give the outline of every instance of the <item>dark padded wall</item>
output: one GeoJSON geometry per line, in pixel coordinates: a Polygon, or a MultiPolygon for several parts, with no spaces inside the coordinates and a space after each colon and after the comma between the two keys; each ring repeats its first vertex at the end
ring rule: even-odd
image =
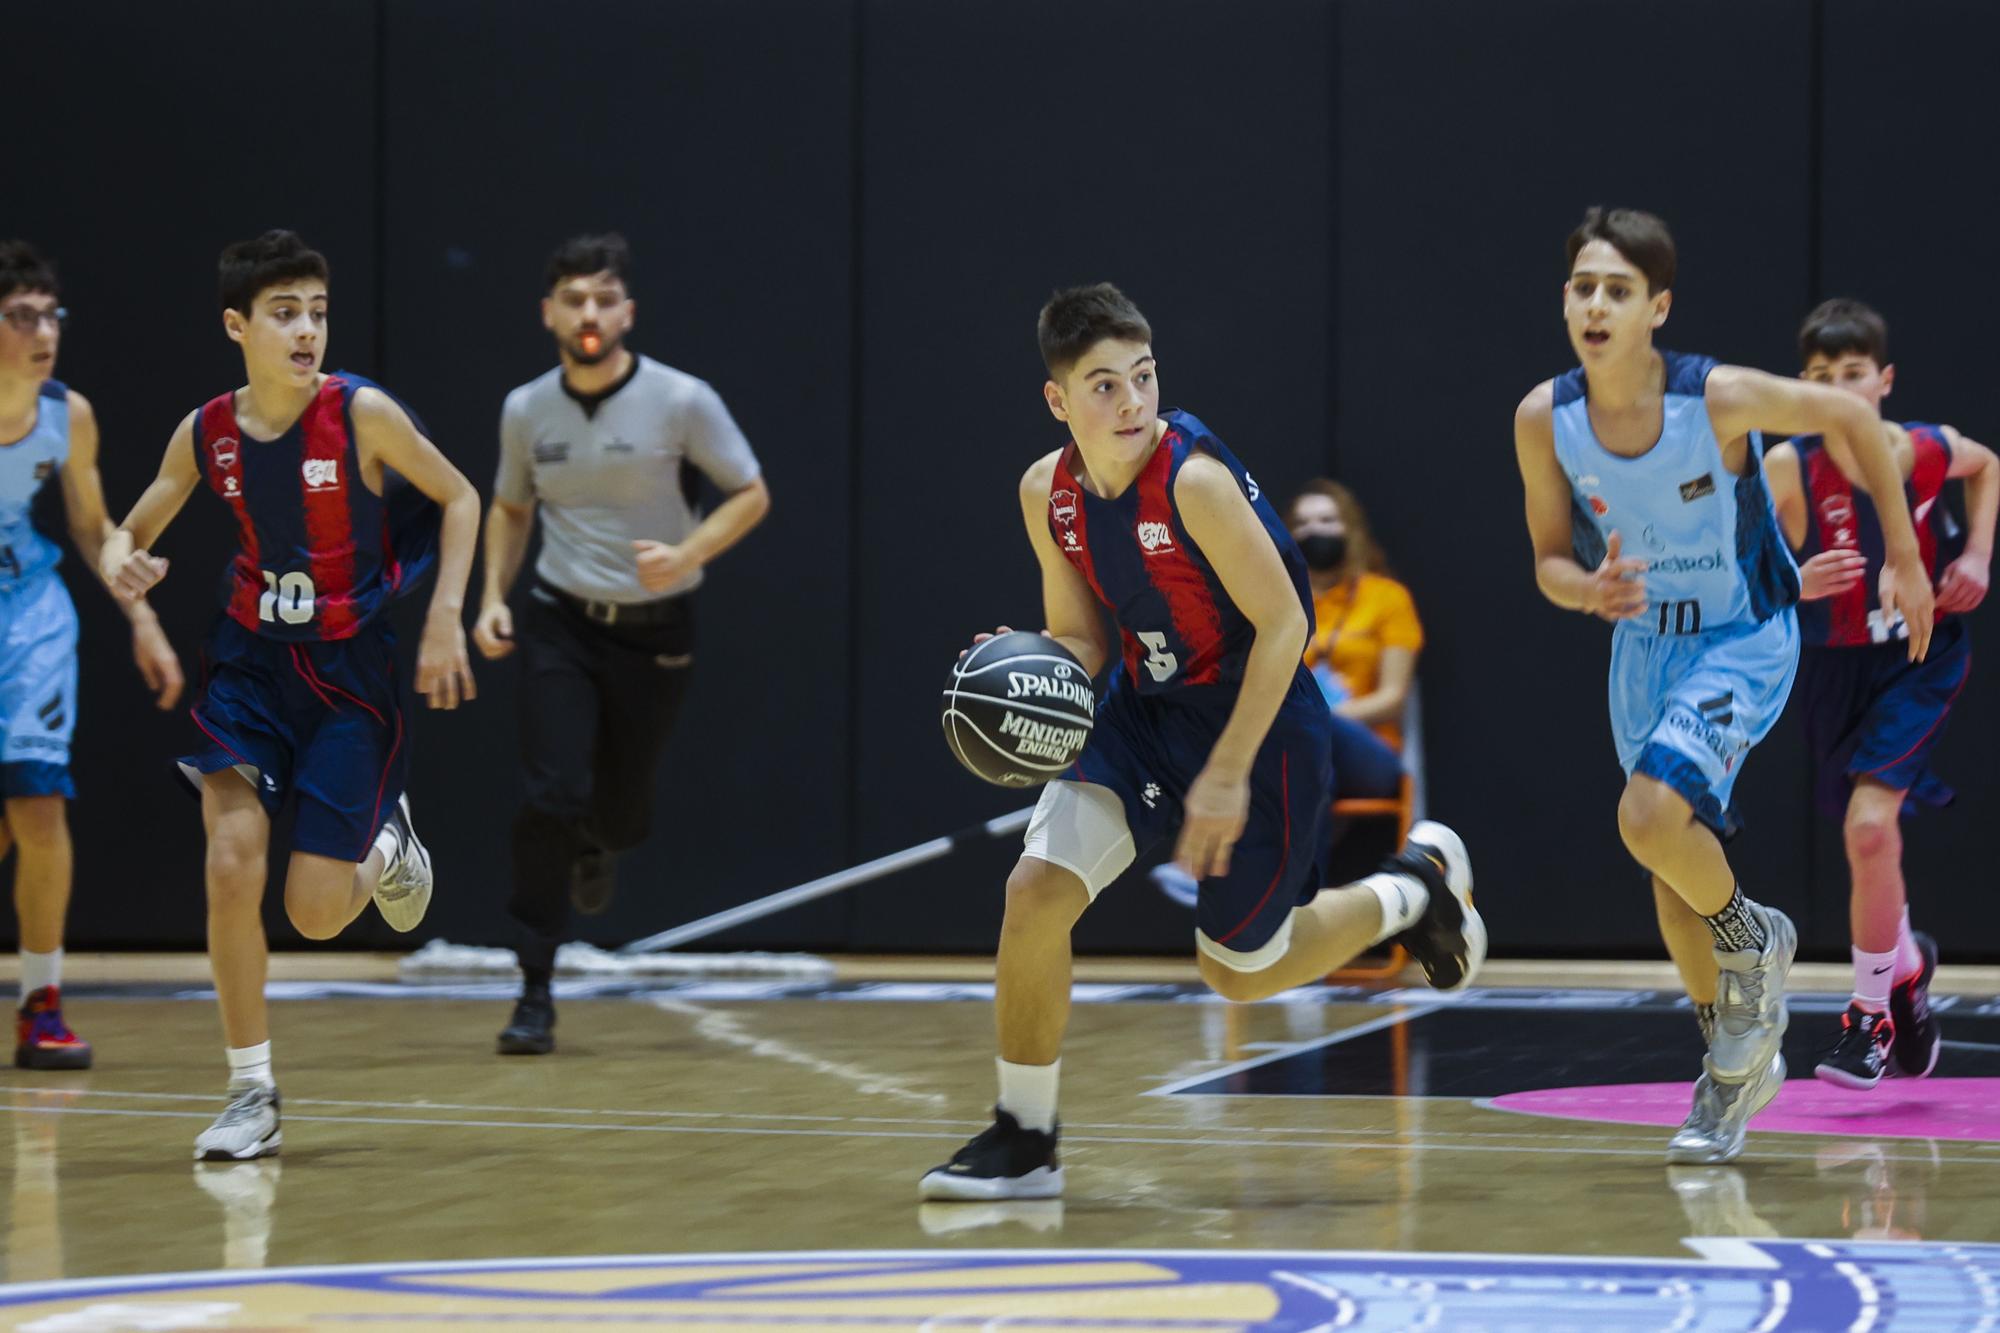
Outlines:
{"type": "MultiPolygon", "coordinates": [[[[2000,46],[2000,10],[1967,0],[1910,5],[1858,0],[1828,6],[1826,16],[1822,295],[1855,296],[1879,307],[1888,319],[1897,380],[1884,411],[1900,419],[1947,422],[1989,445],[2000,444],[2000,410],[1983,318],[1994,209],[2000,198],[1991,164],[2000,154],[2000,117],[1990,95],[1990,53],[2000,46]]],[[[1914,917],[1951,948],[2000,953],[1989,874],[1979,868],[1992,856],[1994,800],[2000,795],[2000,710],[1997,706],[1994,601],[1973,617],[1975,664],[1936,756],[1936,768],[1960,793],[1956,808],[1906,821],[1906,870],[1914,917]]],[[[1836,830],[1823,829],[1816,889],[1829,904],[1845,903],[1846,877],[1836,830]]],[[[1836,929],[1821,942],[1842,946],[1845,935],[1836,929]]]]}
{"type": "MultiPolygon", "coordinates": [[[[1042,405],[1031,321],[1052,286],[1112,277],[1155,321],[1166,400],[1202,414],[1275,495],[1324,470],[1357,486],[1431,633],[1421,672],[1433,808],[1467,832],[1498,947],[1519,953],[1657,953],[1646,894],[1615,836],[1616,770],[1603,709],[1608,628],[1553,609],[1535,593],[1510,443],[1510,411],[1529,386],[1571,364],[1559,318],[1562,238],[1589,202],[1627,202],[1663,212],[1680,237],[1683,270],[1663,344],[1791,372],[1791,329],[1819,295],[1850,291],[1883,304],[1896,331],[1897,411],[2000,437],[1976,334],[1997,127],[1982,78],[2000,23],[1976,0],[1691,0],[1672,15],[1574,0],[1497,7],[1440,0],[1172,0],[1135,12],[1100,0],[940,6],[917,0],[611,0],[580,24],[542,2],[349,0],[300,15],[232,2],[189,16],[125,1],[9,16],[36,132],[10,138],[6,221],[65,261],[72,322],[60,372],[98,404],[113,511],[130,505],[179,416],[241,374],[213,310],[212,260],[225,239],[293,224],[335,261],[334,363],[378,375],[414,404],[482,491],[490,488],[501,397],[553,363],[535,308],[544,255],[568,231],[619,226],[638,249],[639,348],[715,383],[765,460],[776,503],[771,522],[716,567],[701,598],[701,662],[657,797],[658,837],[627,865],[621,900],[590,937],[621,941],[1023,805],[955,770],[937,737],[934,690],[974,629],[1041,619],[1014,486],[1029,461],[1064,438],[1042,405]]],[[[145,708],[114,611],[70,568],[85,623],[74,945],[200,944],[200,828],[163,773],[188,727],[145,708]]],[[[414,798],[444,877],[429,935],[499,940],[513,784],[515,672],[479,662],[480,701],[418,722],[414,798]]],[[[730,944],[925,951],[990,949],[1013,838],[729,935],[730,944]]],[[[1836,833],[1812,823],[1795,716],[1753,758],[1738,795],[1750,827],[1734,854],[1751,891],[1793,909],[1821,953],[1844,943],[1845,870],[1836,833]]],[[[1968,949],[1996,949],[1984,899],[1945,891],[1981,853],[1976,812],[1996,798],[1991,670],[1980,662],[1940,756],[1968,808],[1911,826],[1918,905],[1968,949]]],[[[191,663],[227,540],[220,510],[198,496],[164,546],[176,567],[157,601],[191,663]]],[[[1083,949],[1187,949],[1189,917],[1129,880],[1106,895],[1079,929],[1083,949]]],[[[346,944],[390,943],[371,913],[346,944]]]]}
{"type": "MultiPolygon", "coordinates": [[[[1024,469],[1067,438],[1044,404],[1033,321],[1054,286],[1113,278],[1135,298],[1154,325],[1164,403],[1194,410],[1275,487],[1317,466],[1326,358],[1327,10],[1278,0],[1224,6],[1185,0],[1148,7],[1142,23],[1122,4],[1053,0],[978,10],[914,0],[870,0],[864,37],[862,390],[857,525],[861,611],[854,630],[870,652],[857,682],[859,841],[870,855],[1027,803],[1020,794],[980,788],[954,769],[937,736],[936,693],[955,654],[978,629],[1041,626],[1038,584],[1017,494],[1024,469]],[[1107,41],[1050,39],[1054,32],[1105,34],[1107,41]]],[[[865,891],[855,944],[894,949],[990,947],[1014,843],[865,891]]],[[[1106,894],[1084,923],[1079,942],[1185,948],[1192,935],[1189,914],[1130,882],[1106,894]]]]}

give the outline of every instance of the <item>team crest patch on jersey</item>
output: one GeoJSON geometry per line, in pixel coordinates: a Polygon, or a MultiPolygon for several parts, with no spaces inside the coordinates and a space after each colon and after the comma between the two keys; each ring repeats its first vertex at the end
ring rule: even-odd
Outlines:
{"type": "Polygon", "coordinates": [[[1603,517],[1608,513],[1609,507],[1608,502],[1601,496],[1592,494],[1587,497],[1587,502],[1593,514],[1599,517],[1603,517]]]}
{"type": "Polygon", "coordinates": [[[1679,492],[1684,504],[1715,494],[1715,485],[1712,474],[1704,473],[1699,477],[1680,484],[1679,492]]]}
{"type": "Polygon", "coordinates": [[[1832,495],[1824,498],[1820,504],[1821,513],[1826,523],[1832,530],[1831,544],[1840,547],[1852,547],[1857,545],[1855,530],[1855,513],[1851,499],[1844,495],[1832,495]]]}
{"type": "Polygon", "coordinates": [[[216,466],[226,470],[235,467],[238,457],[238,440],[232,437],[220,437],[209,442],[209,447],[216,466]]]}
{"type": "Polygon", "coordinates": [[[302,472],[306,488],[310,492],[316,492],[337,489],[340,484],[338,458],[307,459],[302,462],[302,472]]]}
{"type": "Polygon", "coordinates": [[[1077,509],[1078,495],[1073,491],[1065,488],[1052,491],[1050,498],[1050,512],[1053,522],[1059,527],[1063,548],[1073,551],[1080,549],[1080,542],[1074,530],[1077,509]]]}
{"type": "Polygon", "coordinates": [[[1174,549],[1171,527],[1167,522],[1153,521],[1143,521],[1137,524],[1136,536],[1142,549],[1147,555],[1171,553],[1174,549]]]}

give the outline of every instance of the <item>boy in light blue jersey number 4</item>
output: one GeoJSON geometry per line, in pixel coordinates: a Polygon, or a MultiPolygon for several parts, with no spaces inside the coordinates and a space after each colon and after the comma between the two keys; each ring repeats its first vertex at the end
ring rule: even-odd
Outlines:
{"type": "Polygon", "coordinates": [[[1744,759],[1781,714],[1797,670],[1799,574],[1779,531],[1761,460],[1761,434],[1815,435],[1883,508],[1886,548],[1879,598],[1907,619],[1911,659],[1923,658],[1932,630],[1933,601],[1896,465],[1873,414],[1852,394],[1653,347],[1653,334],[1669,317],[1677,253],[1665,222],[1643,211],[1592,209],[1569,239],[1563,315],[1580,367],[1534,388],[1516,410],[1515,433],[1539,588],[1554,604],[1614,622],[1608,701],[1618,754],[1627,779],[1617,811],[1621,836],[1635,859],[1651,873],[1662,934],[1697,1012],[1708,1048],[1690,1116],[1667,1146],[1670,1162],[1717,1164],[1739,1155],[1748,1120],[1775,1096],[1783,1080],[1784,986],[1796,948],[1796,929],[1783,914],[1744,897],[1722,847],[1737,827],[1729,796],[1744,759]]]}

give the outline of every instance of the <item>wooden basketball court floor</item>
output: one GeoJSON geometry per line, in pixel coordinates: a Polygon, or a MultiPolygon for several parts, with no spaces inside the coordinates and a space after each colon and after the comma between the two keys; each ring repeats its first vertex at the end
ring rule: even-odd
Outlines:
{"type": "Polygon", "coordinates": [[[559,999],[558,1054],[540,1059],[492,1054],[511,996],[506,984],[402,986],[380,962],[320,957],[276,972],[273,1033],[286,1124],[283,1157],[254,1165],[195,1165],[190,1140],[220,1109],[220,1038],[197,960],[110,963],[71,984],[70,1018],[98,1047],[97,1069],[82,1075],[7,1073],[1,1327],[44,1333],[149,1329],[1403,1329],[1988,1329],[2000,1327],[2000,973],[1946,970],[1945,1053],[1936,1077],[1849,1094],[1810,1078],[1812,1054],[1836,1021],[1844,968],[1805,975],[1787,1044],[1794,1076],[1734,1167],[1668,1168],[1661,1153],[1700,1057],[1695,1027],[1658,970],[1495,967],[1494,984],[1447,1001],[1424,989],[1323,989],[1245,1007],[1216,1001],[1175,973],[1099,969],[1080,985],[1063,1069],[1065,1200],[1004,1205],[918,1204],[915,1180],[985,1123],[993,1085],[990,992],[982,981],[846,971],[837,982],[574,984],[559,999]]]}

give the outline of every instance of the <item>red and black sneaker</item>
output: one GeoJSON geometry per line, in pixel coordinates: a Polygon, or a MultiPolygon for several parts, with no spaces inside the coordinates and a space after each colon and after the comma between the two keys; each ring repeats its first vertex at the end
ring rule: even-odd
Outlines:
{"type": "Polygon", "coordinates": [[[1867,1090],[1876,1087],[1886,1073],[1897,1036],[1896,1024],[1889,1014],[1864,1009],[1859,1004],[1851,1003],[1843,1014],[1841,1035],[1832,1047],[1817,1063],[1815,1073],[1820,1080],[1854,1090],[1867,1090]]]}
{"type": "Polygon", "coordinates": [[[1934,938],[1923,932],[1912,932],[1912,938],[1922,957],[1922,966],[1917,974],[1895,984],[1890,993],[1889,1009],[1898,1033],[1895,1049],[1897,1072],[1901,1077],[1925,1078],[1934,1070],[1941,1049],[1941,1034],[1938,1021],[1929,1004],[1929,989],[1937,966],[1938,950],[1934,938]]]}
{"type": "Polygon", "coordinates": [[[59,987],[49,986],[31,992],[17,1013],[17,1044],[14,1062],[17,1068],[43,1071],[84,1070],[92,1066],[92,1047],[69,1030],[62,1016],[59,987]]]}

